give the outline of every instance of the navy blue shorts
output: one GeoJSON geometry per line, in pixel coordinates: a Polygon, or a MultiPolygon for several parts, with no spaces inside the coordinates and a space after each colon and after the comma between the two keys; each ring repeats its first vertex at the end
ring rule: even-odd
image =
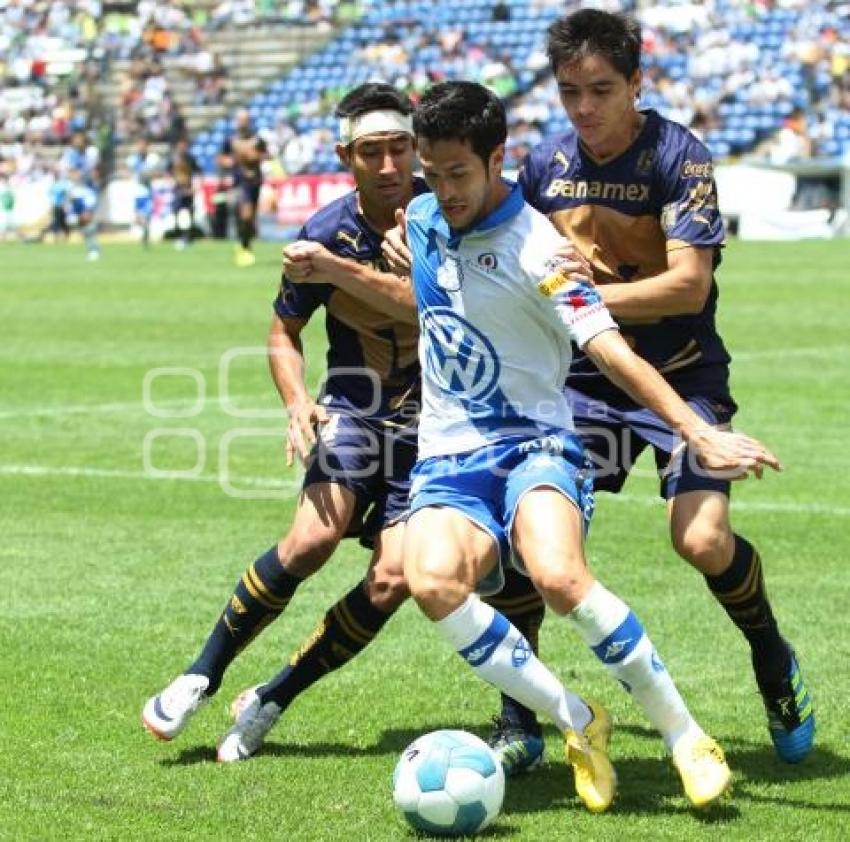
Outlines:
{"type": "Polygon", "coordinates": [[[382,427],[378,421],[331,411],[329,421],[319,429],[319,439],[311,454],[303,484],[304,488],[317,483],[328,482],[340,485],[352,491],[357,500],[355,513],[345,537],[359,537],[361,544],[370,549],[374,547],[376,537],[383,529],[406,519],[409,513],[410,473],[416,461],[417,449],[416,430],[382,427]]]}
{"type": "Polygon", "coordinates": [[[237,205],[249,204],[256,210],[259,200],[262,185],[245,182],[240,181],[237,185],[237,205]]]}
{"type": "MultiPolygon", "coordinates": [[[[682,443],[680,437],[651,410],[640,408],[622,409],[588,397],[568,387],[566,393],[572,407],[576,429],[581,437],[594,469],[594,488],[598,491],[619,492],[638,457],[647,446],[652,446],[660,479],[660,496],[666,500],[688,491],[718,491],[729,497],[730,481],[710,476],[701,468],[690,448],[675,448],[682,443]]],[[[692,409],[709,423],[716,426],[729,425],[736,409],[734,402],[707,398],[683,398],[692,409]]]]}

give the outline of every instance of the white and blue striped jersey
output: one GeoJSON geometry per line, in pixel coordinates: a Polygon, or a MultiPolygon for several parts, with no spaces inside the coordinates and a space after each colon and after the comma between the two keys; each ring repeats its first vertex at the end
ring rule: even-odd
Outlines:
{"type": "Polygon", "coordinates": [[[407,208],[407,237],[413,257],[412,275],[420,321],[419,353],[423,379],[423,405],[419,431],[419,459],[468,452],[515,435],[535,436],[561,430],[573,431],[572,414],[563,389],[571,359],[571,339],[581,348],[595,335],[617,327],[592,285],[565,272],[564,260],[554,255],[562,239],[548,220],[525,202],[518,185],[512,183],[509,195],[493,212],[465,232],[454,232],[442,216],[433,193],[415,198],[407,208]]]}

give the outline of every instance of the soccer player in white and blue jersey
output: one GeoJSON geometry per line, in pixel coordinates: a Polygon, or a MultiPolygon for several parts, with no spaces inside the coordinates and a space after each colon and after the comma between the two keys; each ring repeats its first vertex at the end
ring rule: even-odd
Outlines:
{"type": "Polygon", "coordinates": [[[150,225],[153,213],[153,193],[152,180],[163,171],[163,165],[159,155],[149,148],[149,140],[144,136],[138,139],[136,149],[126,158],[126,165],[134,180],[134,213],[135,221],[140,230],[142,245],[147,249],[150,239],[150,225]]]}
{"type": "Polygon", "coordinates": [[[86,247],[88,260],[92,261],[99,260],[100,252],[96,237],[97,231],[97,193],[85,180],[85,174],[80,169],[72,169],[69,174],[70,182],[70,187],[67,200],[68,206],[67,220],[71,227],[76,227],[82,234],[86,247]]]}
{"type": "Polygon", "coordinates": [[[748,437],[713,429],[681,401],[655,370],[630,350],[594,288],[576,273],[581,265],[556,256],[560,240],[552,225],[524,201],[519,187],[501,179],[506,127],[504,108],[496,97],[476,83],[454,82],[434,86],[424,96],[414,118],[423,172],[434,194],[415,198],[407,208],[407,236],[413,256],[412,274],[420,320],[420,360],[423,372],[423,405],[419,435],[419,459],[412,476],[411,515],[405,536],[405,573],[412,596],[437,629],[482,678],[531,708],[550,716],[563,732],[579,795],[591,812],[606,811],[615,796],[616,776],[607,755],[612,720],[602,706],[575,696],[539,661],[517,629],[473,593],[498,588],[502,565],[511,561],[528,575],[554,613],[568,617],[589,646],[630,693],[662,735],[693,805],[712,804],[728,789],[730,773],[721,749],[695,722],[640,623],[626,604],[592,577],[583,553],[583,538],[592,510],[592,480],[563,389],[573,341],[611,378],[672,425],[706,468],[737,476],[780,465],[768,449],[748,437]]]}

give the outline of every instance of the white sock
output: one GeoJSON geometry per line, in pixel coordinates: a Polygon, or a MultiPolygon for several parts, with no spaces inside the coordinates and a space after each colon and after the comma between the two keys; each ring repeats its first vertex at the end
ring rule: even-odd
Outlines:
{"type": "Polygon", "coordinates": [[[631,694],[652,724],[661,734],[669,751],[686,734],[701,735],[702,731],[692,716],[637,617],[621,599],[596,582],[582,602],[568,615],[585,641],[614,676],[631,694]]]}
{"type": "Polygon", "coordinates": [[[472,594],[461,606],[442,620],[435,622],[435,626],[481,678],[529,708],[549,716],[561,730],[572,729],[583,731],[591,719],[590,710],[580,698],[566,689],[541,661],[533,653],[528,642],[506,618],[472,594]]]}

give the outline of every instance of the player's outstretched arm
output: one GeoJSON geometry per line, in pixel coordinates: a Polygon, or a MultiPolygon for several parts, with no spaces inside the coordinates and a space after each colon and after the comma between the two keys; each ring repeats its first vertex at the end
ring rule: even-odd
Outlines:
{"type": "Polygon", "coordinates": [[[413,324],[417,323],[417,313],[412,287],[408,279],[389,272],[381,272],[369,266],[334,254],[320,243],[301,239],[283,248],[282,265],[284,275],[294,283],[332,284],[380,311],[400,321],[413,324]]]}
{"type": "Polygon", "coordinates": [[[303,348],[300,336],[307,320],[290,318],[282,319],[275,313],[270,327],[267,343],[268,361],[273,380],[289,415],[286,446],[286,465],[292,465],[296,453],[304,463],[316,441],[316,427],[327,422],[328,418],[325,408],[317,404],[310,395],[304,381],[304,365],[303,348]]]}
{"type": "Polygon", "coordinates": [[[779,471],[782,467],[777,457],[761,442],[743,434],[719,430],[709,425],[684,402],[654,368],[630,349],[618,330],[607,330],[595,336],[585,344],[584,349],[601,371],[613,382],[625,391],[638,403],[654,411],[672,426],[695,451],[703,467],[710,471],[720,473],[727,479],[742,479],[751,473],[760,479],[765,465],[779,471]]]}

